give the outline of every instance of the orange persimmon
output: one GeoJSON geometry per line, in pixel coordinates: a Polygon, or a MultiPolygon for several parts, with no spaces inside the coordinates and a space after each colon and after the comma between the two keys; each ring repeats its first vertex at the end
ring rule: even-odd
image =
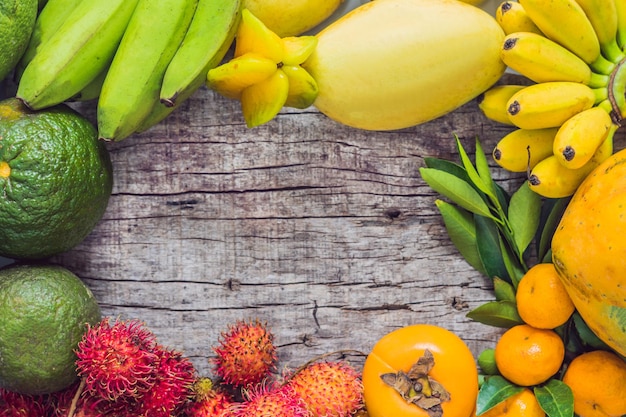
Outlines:
{"type": "Polygon", "coordinates": [[[475,406],[478,392],[478,376],[476,363],[472,353],[463,340],[454,333],[439,326],[427,324],[416,324],[397,329],[382,337],[375,345],[365,361],[363,371],[364,401],[370,417],[432,417],[438,415],[445,417],[471,417],[475,406]],[[433,408],[423,408],[415,403],[429,406],[441,399],[441,403],[433,408]]]}

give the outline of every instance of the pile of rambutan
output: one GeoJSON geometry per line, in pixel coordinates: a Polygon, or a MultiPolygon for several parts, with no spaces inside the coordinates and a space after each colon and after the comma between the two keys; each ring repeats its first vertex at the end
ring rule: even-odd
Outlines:
{"type": "Polygon", "coordinates": [[[215,356],[212,360],[216,377],[214,387],[209,391],[214,393],[206,401],[219,410],[215,413],[191,412],[188,417],[249,417],[270,416],[293,417],[351,417],[363,409],[363,391],[360,373],[345,360],[313,360],[294,371],[287,370],[278,375],[277,370],[277,350],[274,344],[274,337],[267,324],[256,320],[249,321],[239,320],[222,333],[218,345],[213,348],[215,356]]]}
{"type": "Polygon", "coordinates": [[[105,317],[98,325],[88,327],[76,350],[78,382],[65,390],[52,394],[31,396],[0,389],[0,417],[261,417],[350,417],[364,411],[361,376],[346,360],[327,360],[328,355],[311,361],[294,370],[277,371],[278,360],[274,337],[265,322],[239,320],[223,332],[213,351],[214,355],[211,359],[214,371],[213,377],[199,377],[192,363],[179,352],[158,344],[155,335],[137,320],[113,320],[105,317]]]}

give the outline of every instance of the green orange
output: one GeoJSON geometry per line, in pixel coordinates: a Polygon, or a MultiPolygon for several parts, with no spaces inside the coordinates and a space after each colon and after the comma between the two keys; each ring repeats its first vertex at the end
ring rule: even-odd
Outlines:
{"type": "Polygon", "coordinates": [[[4,79],[13,69],[23,54],[27,46],[34,27],[39,5],[38,0],[0,0],[0,80],[4,79]]]}
{"type": "Polygon", "coordinates": [[[11,98],[0,102],[0,256],[17,259],[42,259],[71,249],[83,240],[92,230],[104,214],[111,193],[113,178],[110,156],[104,143],[98,140],[96,129],[90,121],[66,105],[60,105],[38,112],[30,111],[17,99],[11,98]]]}
{"type": "Polygon", "coordinates": [[[0,387],[25,394],[41,394],[55,392],[67,387],[77,380],[75,349],[87,328],[87,324],[95,325],[100,321],[101,315],[100,309],[92,292],[76,275],[61,266],[48,264],[13,264],[0,269],[0,387]]]}

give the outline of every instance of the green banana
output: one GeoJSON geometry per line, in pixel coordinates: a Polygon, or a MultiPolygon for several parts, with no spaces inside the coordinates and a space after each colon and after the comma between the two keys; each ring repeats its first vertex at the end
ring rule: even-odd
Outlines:
{"type": "Polygon", "coordinates": [[[184,39],[166,70],[160,92],[160,102],[154,106],[151,112],[137,128],[137,132],[143,132],[163,120],[183,102],[187,99],[205,83],[207,72],[221,62],[233,42],[240,19],[241,0],[199,0],[195,13],[184,39]]]}
{"type": "Polygon", "coordinates": [[[626,57],[620,48],[617,42],[618,16],[616,3],[624,0],[576,0],[586,14],[596,33],[600,44],[601,50],[605,57],[612,62],[616,62],[620,61],[626,57]]]}
{"type": "Polygon", "coordinates": [[[107,66],[104,70],[99,73],[92,81],[79,92],[74,96],[67,101],[88,101],[97,99],[99,96],[105,79],[108,72],[109,66],[107,66]]]}
{"type": "Polygon", "coordinates": [[[611,62],[606,60],[601,54],[600,43],[592,25],[581,6],[574,0],[520,0],[520,3],[533,21],[546,36],[576,54],[600,73],[609,74],[613,67],[611,62]]]}
{"type": "Polygon", "coordinates": [[[26,67],[18,85],[17,96],[29,107],[36,110],[56,105],[74,96],[92,81],[109,63],[126,28],[128,22],[136,6],[137,0],[83,0],[68,17],[58,30],[49,40],[26,67]]]}
{"type": "Polygon", "coordinates": [[[100,95],[97,108],[97,120],[100,139],[119,141],[131,135],[147,117],[158,102],[161,86],[166,69],[181,44],[195,12],[199,0],[139,0],[139,1],[106,76],[100,95]]]}
{"type": "Polygon", "coordinates": [[[511,33],[505,37],[501,51],[501,58],[506,65],[535,82],[540,83],[554,81],[566,81],[583,83],[592,87],[602,87],[608,84],[609,76],[592,72],[588,65],[579,57],[559,44],[541,35],[529,32],[511,33]]]}
{"type": "Polygon", "coordinates": [[[38,15],[30,39],[29,43],[16,68],[16,79],[19,80],[25,68],[45,42],[46,42],[55,34],[71,13],[83,0],[49,0],[38,15]]]}
{"type": "Polygon", "coordinates": [[[168,106],[173,106],[181,94],[190,89],[194,91],[204,85],[208,71],[220,63],[233,42],[240,18],[241,0],[199,0],[195,14],[183,41],[166,70],[160,94],[161,101],[168,106]]]}

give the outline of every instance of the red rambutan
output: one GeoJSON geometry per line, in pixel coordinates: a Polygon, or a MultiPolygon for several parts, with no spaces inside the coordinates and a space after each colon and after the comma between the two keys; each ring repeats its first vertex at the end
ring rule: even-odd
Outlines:
{"type": "Polygon", "coordinates": [[[243,391],[245,401],[232,404],[227,415],[235,417],[309,417],[309,413],[300,396],[290,386],[274,384],[268,386],[264,384],[260,384],[243,391]]]}
{"type": "Polygon", "coordinates": [[[294,390],[303,400],[312,417],[347,417],[357,412],[363,405],[363,392],[360,374],[345,361],[328,361],[326,362],[314,362],[299,370],[288,379],[286,385],[291,386],[294,390]]]}
{"type": "Polygon", "coordinates": [[[189,406],[187,412],[187,417],[225,417],[229,414],[226,414],[229,409],[234,402],[233,398],[230,394],[223,390],[218,388],[212,388],[207,392],[201,393],[197,393],[196,397],[189,406]]]}
{"type": "Polygon", "coordinates": [[[179,352],[162,348],[157,349],[159,357],[159,361],[155,371],[155,384],[146,392],[142,396],[138,401],[138,409],[136,415],[148,417],[169,417],[177,414],[186,406],[192,395],[192,387],[193,383],[196,379],[195,369],[191,362],[179,352]]]}
{"type": "Polygon", "coordinates": [[[276,348],[273,343],[274,336],[268,329],[265,323],[256,320],[251,322],[239,321],[229,327],[228,331],[221,334],[220,343],[214,350],[216,356],[213,361],[216,374],[227,384],[237,387],[245,387],[251,384],[256,384],[267,378],[269,374],[275,370],[277,358],[276,353],[276,348]]]}
{"type": "Polygon", "coordinates": [[[93,396],[110,402],[114,402],[121,398],[128,399],[136,398],[148,391],[155,383],[154,370],[160,357],[154,352],[156,345],[156,339],[152,332],[146,329],[141,322],[134,320],[109,322],[108,318],[104,318],[98,325],[89,328],[78,345],[77,352],[77,367],[78,375],[85,380],[85,390],[93,396]]]}
{"type": "Polygon", "coordinates": [[[10,391],[0,388],[0,417],[44,417],[46,414],[46,404],[42,396],[33,396],[10,391]]]}

